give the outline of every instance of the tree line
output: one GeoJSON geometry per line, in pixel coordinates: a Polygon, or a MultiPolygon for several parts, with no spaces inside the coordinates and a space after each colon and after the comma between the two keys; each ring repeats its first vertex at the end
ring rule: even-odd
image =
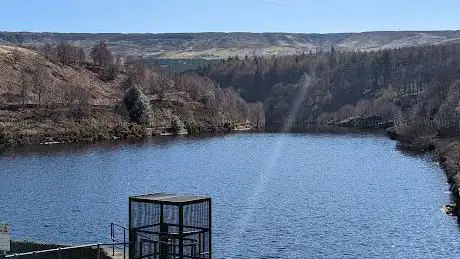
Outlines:
{"type": "Polygon", "coordinates": [[[345,119],[352,116],[377,115],[409,125],[422,120],[425,124],[424,129],[448,135],[457,134],[455,130],[459,119],[456,107],[460,99],[459,91],[460,67],[460,44],[444,45],[390,49],[369,52],[363,51],[338,51],[333,48],[329,51],[315,53],[309,52],[298,55],[263,57],[258,56],[230,57],[217,64],[209,64],[198,69],[198,73],[211,78],[223,87],[235,88],[248,102],[263,101],[268,124],[282,121],[288,114],[295,112],[294,120],[298,120],[321,123],[345,119]]]}

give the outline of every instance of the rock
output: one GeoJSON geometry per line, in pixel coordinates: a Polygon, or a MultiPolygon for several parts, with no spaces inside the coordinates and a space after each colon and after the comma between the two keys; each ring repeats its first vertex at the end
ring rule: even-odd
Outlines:
{"type": "Polygon", "coordinates": [[[354,127],[356,122],[356,120],[360,117],[350,117],[348,118],[338,122],[337,125],[337,126],[346,127],[354,127]]]}
{"type": "Polygon", "coordinates": [[[449,204],[442,206],[442,210],[448,215],[452,216],[456,216],[457,212],[457,207],[456,203],[451,203],[453,204],[449,204]]]}
{"type": "Polygon", "coordinates": [[[387,129],[391,127],[394,127],[394,122],[392,121],[383,121],[385,122],[380,122],[378,125],[379,128],[382,129],[387,129]]]}
{"type": "Polygon", "coordinates": [[[390,127],[386,129],[386,133],[389,138],[393,140],[397,140],[399,137],[399,133],[398,135],[396,127],[392,126],[394,127],[390,127]]]}
{"type": "Polygon", "coordinates": [[[389,125],[392,125],[392,121],[391,123],[383,120],[383,118],[377,115],[373,115],[369,116],[356,116],[350,117],[337,123],[336,125],[338,126],[345,127],[354,127],[362,129],[375,129],[385,127],[389,125]]]}
{"type": "Polygon", "coordinates": [[[239,123],[234,126],[233,131],[250,131],[254,129],[256,127],[253,124],[248,121],[244,122],[246,123],[239,123]]]}
{"type": "Polygon", "coordinates": [[[375,115],[370,115],[372,116],[360,117],[356,120],[355,126],[362,129],[373,129],[378,128],[379,122],[380,124],[383,120],[383,118],[379,116],[375,115]]]}
{"type": "Polygon", "coordinates": [[[326,123],[326,124],[330,126],[336,126],[337,125],[337,121],[335,120],[331,120],[326,123]]]}

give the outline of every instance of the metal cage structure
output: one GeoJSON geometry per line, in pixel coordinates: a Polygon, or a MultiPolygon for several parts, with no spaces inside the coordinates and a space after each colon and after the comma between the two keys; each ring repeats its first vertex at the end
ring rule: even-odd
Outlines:
{"type": "Polygon", "coordinates": [[[211,222],[211,198],[207,196],[190,196],[159,193],[129,197],[129,259],[136,259],[148,258],[155,259],[171,259],[176,258],[183,259],[187,258],[198,259],[211,259],[212,255],[211,222]]]}

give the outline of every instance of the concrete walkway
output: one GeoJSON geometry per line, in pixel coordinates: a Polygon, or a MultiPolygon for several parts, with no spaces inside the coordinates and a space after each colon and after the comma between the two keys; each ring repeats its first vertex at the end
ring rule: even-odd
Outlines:
{"type": "MultiPolygon", "coordinates": [[[[123,255],[123,250],[120,250],[115,247],[115,252],[113,256],[112,254],[113,252],[112,247],[107,247],[102,249],[104,250],[104,251],[107,255],[108,256],[113,259],[124,259],[123,255]]],[[[128,259],[128,249],[126,249],[126,257],[125,259],[128,259]]]]}

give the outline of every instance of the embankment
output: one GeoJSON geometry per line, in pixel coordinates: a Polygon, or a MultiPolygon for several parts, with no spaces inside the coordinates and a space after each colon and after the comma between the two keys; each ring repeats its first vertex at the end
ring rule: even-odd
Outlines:
{"type": "Polygon", "coordinates": [[[84,110],[75,109],[42,107],[34,106],[15,109],[8,108],[0,109],[0,148],[9,147],[20,145],[41,144],[54,144],[76,142],[91,142],[107,140],[126,139],[140,139],[151,136],[163,135],[166,133],[173,135],[178,131],[193,135],[212,133],[223,133],[245,129],[257,130],[252,123],[240,123],[236,122],[215,124],[210,120],[201,119],[199,120],[183,120],[181,128],[168,127],[168,124],[155,124],[150,126],[142,125],[131,122],[119,112],[115,106],[104,106],[100,105],[90,107],[84,110]]]}

